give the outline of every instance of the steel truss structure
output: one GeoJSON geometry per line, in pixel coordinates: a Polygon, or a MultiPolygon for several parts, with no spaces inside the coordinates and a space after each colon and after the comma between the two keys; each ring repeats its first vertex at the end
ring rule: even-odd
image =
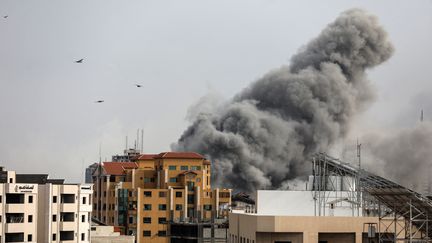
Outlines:
{"type": "MultiPolygon", "coordinates": [[[[394,182],[361,169],[355,167],[348,163],[339,160],[324,153],[318,153],[313,156],[313,188],[319,208],[325,207],[329,200],[326,196],[326,192],[328,188],[329,182],[328,178],[332,176],[340,176],[345,184],[344,190],[348,189],[349,197],[337,199],[332,198],[333,202],[343,200],[352,202],[353,216],[376,216],[379,218],[378,231],[378,236],[379,242],[410,242],[408,243],[432,242],[432,224],[430,225],[432,217],[432,201],[423,195],[400,185],[394,182]]],[[[324,216],[321,209],[319,209],[317,214],[324,216]]]]}

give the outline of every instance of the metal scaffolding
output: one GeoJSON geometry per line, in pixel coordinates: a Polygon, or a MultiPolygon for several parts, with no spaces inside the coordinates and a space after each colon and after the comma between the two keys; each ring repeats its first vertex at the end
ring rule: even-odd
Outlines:
{"type": "Polygon", "coordinates": [[[384,178],[355,167],[348,163],[339,160],[323,153],[318,153],[313,158],[313,188],[319,208],[318,215],[325,216],[321,213],[329,199],[325,196],[328,189],[330,176],[340,176],[342,178],[342,184],[351,182],[353,186],[349,192],[347,200],[352,202],[353,209],[357,210],[356,216],[376,216],[379,218],[378,231],[378,236],[379,242],[407,242],[411,243],[418,242],[432,242],[432,230],[429,224],[432,214],[432,201],[423,195],[384,178]]]}

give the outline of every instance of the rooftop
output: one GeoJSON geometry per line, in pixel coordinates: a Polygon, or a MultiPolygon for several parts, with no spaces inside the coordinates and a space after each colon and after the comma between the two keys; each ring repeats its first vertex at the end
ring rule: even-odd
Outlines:
{"type": "Polygon", "coordinates": [[[102,164],[105,174],[112,175],[124,175],[125,173],[125,169],[133,169],[138,168],[137,164],[134,162],[103,162],[102,164]]]}

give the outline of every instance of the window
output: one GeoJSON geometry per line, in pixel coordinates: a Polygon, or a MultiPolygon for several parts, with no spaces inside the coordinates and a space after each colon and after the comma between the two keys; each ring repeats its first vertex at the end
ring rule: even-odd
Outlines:
{"type": "Polygon", "coordinates": [[[152,196],[152,192],[150,191],[144,191],[144,196],[147,197],[151,197],[152,196]]]}
{"type": "Polygon", "coordinates": [[[159,217],[158,219],[158,223],[161,224],[166,224],[166,222],[167,222],[165,217],[159,217]]]}
{"type": "Polygon", "coordinates": [[[61,203],[75,203],[75,194],[61,194],[61,203]]]}
{"type": "Polygon", "coordinates": [[[9,181],[9,183],[13,183],[13,178],[10,178],[9,181]]]}
{"type": "Polygon", "coordinates": [[[169,170],[176,170],[176,166],[171,165],[167,168],[169,168],[169,170]]]}
{"type": "Polygon", "coordinates": [[[85,239],[85,233],[81,233],[81,241],[84,241],[85,239]]]}
{"type": "Polygon", "coordinates": [[[22,193],[6,193],[6,203],[9,204],[24,204],[24,194],[22,193]]]}
{"type": "Polygon", "coordinates": [[[75,213],[71,212],[61,212],[60,215],[60,221],[63,222],[74,222],[76,215],[75,217],[75,213]]]}
{"type": "Polygon", "coordinates": [[[30,242],[32,241],[32,234],[28,234],[27,241],[30,242]]]}
{"type": "Polygon", "coordinates": [[[165,211],[166,209],[166,204],[159,204],[159,208],[158,206],[159,210],[160,211],[165,211]]]}
{"type": "Polygon", "coordinates": [[[53,203],[57,203],[57,196],[53,196],[53,203]]]}
{"type": "Polygon", "coordinates": [[[82,200],[82,204],[86,204],[86,197],[83,197],[82,200]]]}
{"type": "Polygon", "coordinates": [[[52,221],[55,222],[57,221],[57,215],[53,214],[55,215],[52,215],[52,221]]]}
{"type": "Polygon", "coordinates": [[[143,236],[146,237],[150,237],[151,235],[151,231],[145,230],[147,231],[143,231],[143,236]]]}
{"type": "Polygon", "coordinates": [[[81,222],[85,222],[85,215],[82,215],[81,218],[81,222]]]}
{"type": "Polygon", "coordinates": [[[204,210],[209,211],[213,210],[212,209],[212,205],[204,205],[204,210]]]}
{"type": "Polygon", "coordinates": [[[133,222],[133,217],[129,217],[129,223],[132,224],[133,222]]]}
{"type": "Polygon", "coordinates": [[[144,217],[143,219],[143,223],[146,224],[151,224],[151,217],[144,217]]]}
{"type": "Polygon", "coordinates": [[[30,195],[28,198],[28,202],[31,203],[33,203],[33,196],[30,195]]]}
{"type": "Polygon", "coordinates": [[[103,192],[103,197],[106,197],[106,191],[103,192]]]}
{"type": "Polygon", "coordinates": [[[179,210],[178,211],[182,210],[182,204],[176,204],[175,210],[179,210]]]}
{"type": "Polygon", "coordinates": [[[158,236],[166,236],[166,231],[158,231],[158,236]]]}
{"type": "Polygon", "coordinates": [[[188,170],[188,166],[181,166],[181,170],[188,170]]]}
{"type": "Polygon", "coordinates": [[[181,191],[177,191],[176,194],[176,196],[177,198],[182,197],[182,192],[181,191]]]}
{"type": "Polygon", "coordinates": [[[32,222],[33,218],[32,215],[28,215],[28,221],[29,223],[32,222]]]}
{"type": "Polygon", "coordinates": [[[52,240],[55,241],[56,241],[56,236],[55,232],[52,236],[52,240]]]}
{"type": "Polygon", "coordinates": [[[201,170],[201,166],[191,166],[191,170],[201,170]]]}
{"type": "Polygon", "coordinates": [[[177,178],[175,177],[171,177],[169,180],[170,183],[176,183],[177,182],[177,178]]]}
{"type": "Polygon", "coordinates": [[[162,197],[166,197],[166,192],[164,191],[160,191],[159,193],[159,197],[164,198],[162,197]]]}
{"type": "Polygon", "coordinates": [[[0,203],[2,203],[2,196],[0,194],[0,203]]]}
{"type": "Polygon", "coordinates": [[[6,223],[24,223],[24,213],[6,213],[6,223]]]}
{"type": "Polygon", "coordinates": [[[73,231],[60,231],[60,241],[70,241],[74,240],[75,236],[75,232],[73,231]]]}
{"type": "Polygon", "coordinates": [[[144,181],[145,183],[154,182],[154,178],[144,177],[144,181]]]}
{"type": "Polygon", "coordinates": [[[91,227],[91,231],[96,231],[96,227],[91,227]]]}
{"type": "Polygon", "coordinates": [[[187,199],[188,204],[194,204],[195,202],[195,196],[193,195],[189,195],[188,194],[187,199]]]}
{"type": "Polygon", "coordinates": [[[151,210],[152,207],[151,206],[153,205],[149,204],[144,204],[144,211],[148,211],[151,210]]]}

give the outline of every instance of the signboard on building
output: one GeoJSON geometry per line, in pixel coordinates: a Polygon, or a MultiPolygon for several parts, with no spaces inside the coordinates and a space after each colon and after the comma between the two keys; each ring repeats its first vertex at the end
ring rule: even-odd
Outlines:
{"type": "Polygon", "coordinates": [[[26,192],[32,192],[32,194],[35,190],[35,185],[29,184],[17,184],[19,185],[15,185],[15,192],[23,193],[26,192]]]}

